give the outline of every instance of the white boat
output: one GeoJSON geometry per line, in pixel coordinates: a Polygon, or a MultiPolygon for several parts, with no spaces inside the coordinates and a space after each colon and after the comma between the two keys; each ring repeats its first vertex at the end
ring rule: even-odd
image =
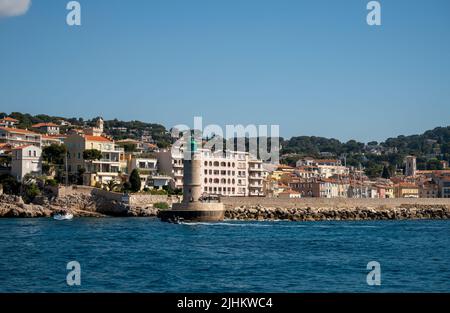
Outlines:
{"type": "Polygon", "coordinates": [[[58,213],[53,215],[53,219],[58,220],[69,220],[73,218],[73,214],[68,212],[64,213],[58,213]]]}

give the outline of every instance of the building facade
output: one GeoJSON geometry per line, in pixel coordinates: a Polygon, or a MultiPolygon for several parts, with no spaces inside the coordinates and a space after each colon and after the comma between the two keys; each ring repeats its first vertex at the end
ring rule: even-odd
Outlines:
{"type": "Polygon", "coordinates": [[[42,151],[40,147],[30,145],[13,148],[11,158],[11,175],[17,179],[15,180],[22,181],[26,174],[30,174],[37,175],[41,175],[42,171],[42,151]]]}
{"type": "Polygon", "coordinates": [[[94,186],[98,183],[104,184],[111,180],[117,180],[120,172],[122,171],[121,166],[121,160],[123,157],[124,152],[123,148],[117,147],[112,140],[106,137],[97,135],[73,134],[66,138],[65,143],[68,150],[68,171],[74,175],[77,175],[81,169],[85,170],[83,180],[84,184],[94,186]],[[101,151],[101,158],[97,160],[85,160],[82,153],[86,150],[91,150],[93,149],[101,151]]]}
{"type": "MultiPolygon", "coordinates": [[[[198,149],[198,156],[201,162],[201,169],[202,193],[226,196],[264,196],[264,170],[261,161],[250,157],[249,153],[245,152],[228,151],[224,152],[213,152],[207,149],[198,149]]],[[[173,177],[173,188],[181,188],[183,185],[183,164],[184,156],[181,149],[174,149],[175,152],[168,150],[162,150],[157,153],[158,163],[158,169],[161,174],[169,175],[173,177]]]]}
{"type": "Polygon", "coordinates": [[[28,145],[32,145],[37,147],[41,147],[41,142],[42,138],[41,134],[30,131],[25,129],[21,129],[8,127],[0,127],[0,143],[4,143],[9,144],[13,147],[16,147],[28,145]]]}

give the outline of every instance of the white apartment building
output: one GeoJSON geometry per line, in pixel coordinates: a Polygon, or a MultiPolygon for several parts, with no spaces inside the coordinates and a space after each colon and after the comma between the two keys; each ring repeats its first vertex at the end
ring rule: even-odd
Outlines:
{"type": "Polygon", "coordinates": [[[326,179],[338,175],[344,176],[349,174],[349,168],[342,165],[340,160],[332,159],[315,159],[307,157],[297,161],[296,164],[299,176],[304,178],[308,178],[315,177],[312,175],[317,175],[316,177],[326,179]]]}
{"type": "Polygon", "coordinates": [[[16,147],[12,149],[11,170],[11,175],[17,179],[18,181],[22,181],[26,174],[33,174],[40,175],[42,172],[42,152],[41,148],[31,145],[16,147]]]}
{"type": "Polygon", "coordinates": [[[33,145],[41,148],[41,141],[42,137],[41,134],[30,131],[25,129],[21,129],[8,127],[0,127],[0,143],[5,143],[11,145],[12,147],[16,147],[28,145],[33,145]]]}
{"type": "MultiPolygon", "coordinates": [[[[202,193],[213,194],[228,196],[264,196],[264,188],[263,184],[264,178],[264,170],[262,166],[262,161],[251,158],[249,153],[232,151],[222,152],[212,152],[206,149],[199,149],[201,161],[202,185],[202,193]]],[[[169,150],[162,150],[157,153],[158,157],[158,169],[160,173],[172,176],[174,188],[182,188],[183,184],[183,154],[181,149],[174,153],[169,150]]]]}

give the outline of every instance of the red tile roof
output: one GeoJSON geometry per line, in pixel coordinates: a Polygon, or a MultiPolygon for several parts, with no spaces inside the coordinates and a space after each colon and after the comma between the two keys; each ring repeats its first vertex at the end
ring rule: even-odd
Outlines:
{"type": "Polygon", "coordinates": [[[18,133],[27,134],[40,135],[40,134],[24,129],[15,128],[5,127],[0,127],[0,130],[4,130],[8,132],[18,133]]]}
{"type": "Polygon", "coordinates": [[[84,136],[86,140],[90,141],[105,142],[111,142],[113,141],[105,137],[101,136],[86,135],[84,136]]]}
{"type": "Polygon", "coordinates": [[[1,120],[5,121],[18,122],[20,122],[18,120],[10,117],[5,117],[1,120]]]}
{"type": "Polygon", "coordinates": [[[54,123],[50,123],[52,122],[48,123],[38,123],[31,126],[34,128],[49,127],[58,127],[58,125],[54,123]]]}

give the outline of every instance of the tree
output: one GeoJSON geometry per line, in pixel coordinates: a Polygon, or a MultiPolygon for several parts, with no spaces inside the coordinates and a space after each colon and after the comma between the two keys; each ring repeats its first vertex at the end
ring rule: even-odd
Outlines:
{"type": "Polygon", "coordinates": [[[12,176],[8,174],[2,174],[4,175],[0,175],[0,183],[3,187],[3,192],[6,194],[15,194],[17,195],[19,193],[21,184],[12,176]]]}
{"type": "Polygon", "coordinates": [[[126,144],[121,144],[121,145],[124,149],[125,152],[136,152],[136,145],[132,143],[124,143],[126,144]]]}
{"type": "Polygon", "coordinates": [[[83,151],[83,159],[86,160],[92,160],[90,161],[96,160],[100,160],[102,157],[102,152],[96,149],[88,149],[83,151]]]}
{"type": "Polygon", "coordinates": [[[137,169],[133,169],[130,175],[129,180],[131,186],[131,190],[132,192],[136,192],[140,191],[141,187],[141,181],[139,173],[137,169]]]}
{"type": "Polygon", "coordinates": [[[443,168],[442,163],[437,159],[431,159],[426,162],[426,169],[429,170],[442,170],[443,168]]]}
{"type": "Polygon", "coordinates": [[[388,167],[385,165],[383,168],[382,174],[381,177],[385,179],[390,179],[391,175],[388,167]]]}
{"type": "Polygon", "coordinates": [[[65,145],[52,144],[51,145],[44,148],[42,152],[42,156],[43,160],[54,165],[60,165],[64,164],[67,151],[67,149],[65,145]]]}
{"type": "Polygon", "coordinates": [[[40,195],[41,193],[40,189],[39,188],[35,182],[28,184],[24,184],[23,189],[24,196],[24,200],[28,203],[33,201],[35,198],[35,197],[40,195]]]}

